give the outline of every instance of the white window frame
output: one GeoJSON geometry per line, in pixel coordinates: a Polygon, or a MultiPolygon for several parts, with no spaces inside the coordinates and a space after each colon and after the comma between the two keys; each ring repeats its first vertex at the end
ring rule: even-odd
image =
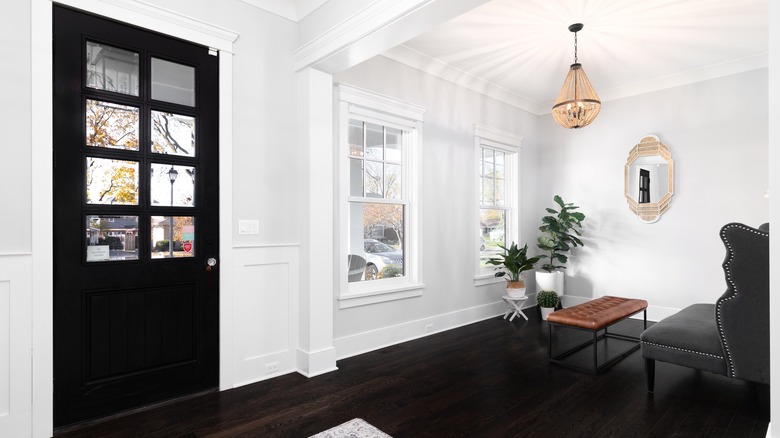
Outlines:
{"type": "MultiPolygon", "coordinates": [[[[474,225],[472,229],[479,229],[480,217],[480,209],[489,207],[481,205],[481,185],[480,164],[483,147],[505,152],[505,172],[506,190],[505,197],[507,210],[505,242],[509,244],[514,241],[520,244],[520,201],[519,197],[520,189],[520,156],[523,136],[507,131],[480,124],[474,124],[475,187],[477,187],[475,203],[476,204],[474,225]]],[[[480,268],[480,252],[477,238],[473,240],[475,274],[474,279],[477,286],[496,283],[505,281],[501,278],[495,278],[495,267],[480,268]]]]}
{"type": "MultiPolygon", "coordinates": [[[[421,195],[421,151],[423,132],[423,116],[426,110],[419,106],[384,96],[346,84],[339,84],[337,88],[338,106],[336,149],[339,177],[337,202],[338,220],[338,254],[336,258],[338,277],[338,295],[339,308],[349,308],[375,303],[421,296],[423,288],[421,256],[422,252],[420,199],[421,195]],[[349,151],[348,130],[350,119],[362,121],[404,130],[402,201],[404,205],[404,277],[348,283],[347,263],[349,244],[349,199],[365,199],[349,197],[349,151]]],[[[383,202],[381,198],[371,202],[383,202]]]]}

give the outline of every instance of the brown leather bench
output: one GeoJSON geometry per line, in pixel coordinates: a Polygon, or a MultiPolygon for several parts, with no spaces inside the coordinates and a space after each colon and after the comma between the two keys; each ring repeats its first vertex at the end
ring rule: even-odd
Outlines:
{"type": "Polygon", "coordinates": [[[549,336],[549,354],[550,362],[567,367],[589,372],[596,374],[617,362],[640,348],[639,338],[622,334],[610,333],[608,330],[610,326],[640,312],[644,312],[644,328],[647,329],[647,321],[646,312],[647,304],[646,300],[609,296],[605,296],[581,304],[553,312],[548,316],[549,336]],[[565,327],[588,331],[592,333],[592,339],[582,344],[576,346],[563,353],[553,356],[553,326],[565,327]],[[606,338],[614,338],[637,343],[618,355],[611,358],[601,365],[598,364],[598,341],[606,338]],[[592,344],[593,346],[593,368],[587,368],[566,362],[563,359],[592,344]],[[602,334],[598,333],[603,330],[602,334]]]}

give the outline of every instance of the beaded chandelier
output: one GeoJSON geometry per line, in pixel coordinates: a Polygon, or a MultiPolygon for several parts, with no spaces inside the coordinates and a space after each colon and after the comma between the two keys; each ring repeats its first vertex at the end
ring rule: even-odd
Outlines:
{"type": "Polygon", "coordinates": [[[577,32],[583,28],[583,24],[577,23],[569,26],[569,30],[574,33],[575,48],[574,64],[571,65],[563,85],[552,109],[552,114],[556,122],[563,127],[573,129],[581,128],[590,124],[596,117],[600,111],[601,103],[597,94],[593,88],[577,58],[577,32]]]}

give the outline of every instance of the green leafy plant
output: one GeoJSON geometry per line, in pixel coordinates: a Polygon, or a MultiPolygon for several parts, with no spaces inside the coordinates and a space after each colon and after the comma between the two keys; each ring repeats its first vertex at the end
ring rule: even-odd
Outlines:
{"type": "Polygon", "coordinates": [[[549,208],[545,210],[551,214],[542,218],[543,225],[538,228],[546,235],[539,236],[537,247],[546,253],[542,257],[549,260],[541,266],[548,273],[567,268],[563,265],[569,260],[564,253],[575,247],[584,245],[579,238],[581,234],[577,228],[581,228],[581,224],[585,217],[583,213],[576,211],[579,207],[571,203],[565,203],[559,195],[553,197],[560,210],[549,208]],[[556,266],[556,262],[561,263],[556,266]]]}
{"type": "Polygon", "coordinates": [[[509,248],[499,245],[505,252],[499,256],[490,258],[486,263],[497,266],[496,270],[495,277],[505,277],[507,281],[512,282],[520,281],[523,279],[522,272],[534,269],[535,264],[542,258],[538,256],[529,258],[527,256],[528,245],[526,243],[521,249],[513,241],[509,248]]]}
{"type": "Polygon", "coordinates": [[[537,302],[540,307],[549,308],[555,308],[559,302],[559,298],[556,292],[548,290],[544,290],[537,293],[537,302]]]}
{"type": "Polygon", "coordinates": [[[383,267],[378,276],[378,278],[388,278],[399,277],[403,275],[403,272],[401,268],[391,265],[387,265],[383,267]]]}

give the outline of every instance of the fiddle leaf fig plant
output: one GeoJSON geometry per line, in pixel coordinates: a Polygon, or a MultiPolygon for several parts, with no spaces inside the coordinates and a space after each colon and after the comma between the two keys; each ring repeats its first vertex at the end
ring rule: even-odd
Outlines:
{"type": "Polygon", "coordinates": [[[538,228],[545,234],[538,238],[538,248],[546,253],[541,257],[548,260],[541,266],[545,271],[550,272],[566,269],[563,265],[569,260],[564,253],[568,252],[571,248],[584,245],[579,238],[581,225],[585,218],[583,213],[576,211],[579,207],[571,203],[565,203],[560,196],[555,195],[553,199],[560,209],[546,208],[549,215],[542,218],[543,225],[538,228]]]}
{"type": "Polygon", "coordinates": [[[496,270],[495,277],[504,277],[509,282],[521,281],[523,278],[522,272],[534,269],[535,264],[542,258],[538,256],[529,258],[527,256],[528,245],[526,243],[521,249],[513,242],[509,248],[499,245],[505,252],[495,257],[490,258],[486,263],[497,266],[496,270]]]}

